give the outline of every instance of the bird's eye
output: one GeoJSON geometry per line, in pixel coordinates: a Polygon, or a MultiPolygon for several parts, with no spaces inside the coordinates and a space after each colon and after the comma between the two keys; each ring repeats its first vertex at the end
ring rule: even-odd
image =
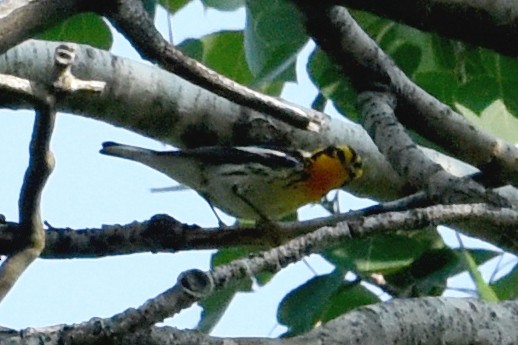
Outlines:
{"type": "Polygon", "coordinates": [[[337,153],[337,157],[342,163],[346,161],[346,159],[344,151],[340,149],[338,149],[336,153],[337,153]]]}

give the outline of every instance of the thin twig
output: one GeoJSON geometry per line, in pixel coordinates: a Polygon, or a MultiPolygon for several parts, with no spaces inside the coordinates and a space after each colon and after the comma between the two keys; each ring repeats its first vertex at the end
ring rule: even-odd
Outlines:
{"type": "Polygon", "coordinates": [[[54,167],[54,160],[49,146],[55,118],[54,96],[47,96],[37,105],[32,138],[30,145],[30,159],[21,190],[19,201],[19,214],[20,224],[16,238],[23,243],[22,249],[10,255],[0,268],[0,300],[2,300],[28,266],[38,257],[44,248],[45,240],[45,233],[41,219],[40,209],[41,195],[46,182],[54,167]]]}

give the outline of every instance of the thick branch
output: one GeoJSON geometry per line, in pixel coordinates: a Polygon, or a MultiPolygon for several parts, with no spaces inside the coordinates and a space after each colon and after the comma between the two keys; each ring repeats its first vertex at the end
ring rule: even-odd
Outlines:
{"type": "Polygon", "coordinates": [[[306,337],[299,337],[303,339],[319,340],[323,344],[367,344],[371,345],[400,344],[414,344],[418,343],[430,345],[437,344],[498,344],[513,343],[518,337],[518,332],[514,326],[518,320],[518,302],[514,301],[497,304],[488,304],[474,299],[453,299],[428,297],[428,298],[394,300],[388,303],[359,308],[335,320],[331,321],[322,328],[317,328],[306,337]]]}
{"type": "Polygon", "coordinates": [[[417,28],[426,31],[435,32],[445,37],[461,40],[478,46],[482,46],[510,56],[518,56],[518,3],[513,1],[499,0],[488,1],[482,0],[445,1],[441,0],[429,0],[423,1],[407,0],[389,1],[367,0],[340,0],[339,3],[351,8],[368,11],[373,13],[417,28]]]}
{"type": "MultiPolygon", "coordinates": [[[[495,304],[472,299],[456,299],[436,297],[400,300],[359,308],[303,335],[293,338],[276,339],[262,338],[218,338],[187,330],[180,330],[170,327],[153,327],[149,330],[144,330],[113,339],[103,344],[116,345],[188,345],[195,344],[218,345],[226,342],[237,345],[315,345],[319,344],[334,345],[366,345],[415,345],[417,339],[428,345],[441,345],[445,343],[458,344],[513,344],[518,337],[518,330],[515,326],[518,321],[518,302],[512,301],[495,304]]],[[[78,340],[64,343],[63,335],[65,330],[81,326],[61,325],[50,327],[17,331],[8,329],[0,330],[0,342],[7,345],[25,345],[40,344],[39,340],[44,339],[46,345],[70,345],[82,343],[78,340]]]]}
{"type": "MultiPolygon", "coordinates": [[[[195,344],[218,345],[228,342],[237,345],[315,345],[319,344],[334,345],[366,345],[415,345],[417,338],[428,345],[441,345],[445,343],[460,344],[513,344],[518,337],[518,330],[515,326],[518,321],[518,301],[512,301],[495,304],[472,299],[457,299],[437,297],[399,300],[359,308],[305,334],[294,338],[275,339],[265,338],[219,338],[188,330],[180,330],[170,327],[154,327],[111,339],[103,344],[110,345],[187,345],[195,344]]],[[[0,330],[0,343],[7,345],[27,345],[40,344],[40,339],[45,339],[45,345],[66,345],[83,344],[80,339],[65,343],[63,335],[68,331],[81,325],[59,325],[56,326],[18,331],[7,329],[0,330]]]]}

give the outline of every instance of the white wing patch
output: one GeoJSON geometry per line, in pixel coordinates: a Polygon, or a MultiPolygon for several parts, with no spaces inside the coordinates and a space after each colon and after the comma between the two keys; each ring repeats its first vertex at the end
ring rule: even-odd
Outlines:
{"type": "Polygon", "coordinates": [[[251,146],[247,147],[239,146],[234,148],[236,148],[236,149],[247,152],[264,156],[265,155],[274,155],[280,157],[287,157],[287,154],[281,151],[270,149],[258,147],[251,146]]]}

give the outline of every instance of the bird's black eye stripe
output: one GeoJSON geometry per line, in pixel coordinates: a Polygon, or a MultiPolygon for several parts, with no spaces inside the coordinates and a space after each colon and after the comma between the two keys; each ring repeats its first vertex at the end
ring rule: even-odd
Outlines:
{"type": "MultiPolygon", "coordinates": [[[[346,159],[345,154],[343,150],[337,149],[336,152],[337,156],[341,163],[345,163],[346,159]]],[[[354,155],[353,156],[354,158],[354,155]]]]}
{"type": "Polygon", "coordinates": [[[326,149],[321,151],[321,153],[325,154],[331,157],[334,156],[336,149],[334,146],[328,146],[326,149]]]}

